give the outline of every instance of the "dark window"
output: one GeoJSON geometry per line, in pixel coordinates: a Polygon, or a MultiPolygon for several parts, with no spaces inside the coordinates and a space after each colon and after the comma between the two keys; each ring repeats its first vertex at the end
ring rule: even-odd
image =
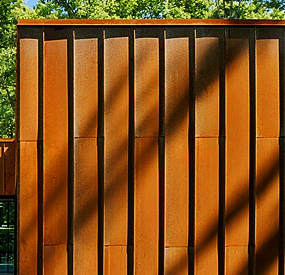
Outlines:
{"type": "Polygon", "coordinates": [[[16,205],[15,198],[11,197],[5,198],[0,198],[0,275],[10,275],[14,274],[15,270],[15,261],[16,257],[15,256],[16,252],[15,243],[15,239],[16,217],[16,205]]]}

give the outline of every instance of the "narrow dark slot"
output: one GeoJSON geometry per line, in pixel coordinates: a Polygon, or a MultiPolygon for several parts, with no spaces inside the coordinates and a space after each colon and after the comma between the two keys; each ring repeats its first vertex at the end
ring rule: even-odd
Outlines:
{"type": "Polygon", "coordinates": [[[98,148],[97,152],[98,162],[98,274],[103,274],[103,258],[104,242],[103,244],[104,238],[104,206],[104,41],[105,33],[102,29],[102,33],[98,40],[98,131],[97,135],[98,137],[97,142],[98,148]]]}
{"type": "Polygon", "coordinates": [[[285,227],[284,220],[284,210],[285,212],[284,203],[285,198],[284,195],[284,171],[285,165],[284,167],[285,161],[284,157],[285,151],[284,128],[285,116],[285,112],[284,105],[285,101],[284,92],[285,92],[284,87],[284,72],[285,74],[284,65],[285,65],[284,58],[285,57],[284,52],[285,41],[284,40],[284,33],[282,30],[279,40],[279,76],[280,84],[279,82],[280,88],[279,92],[280,94],[280,127],[279,150],[279,161],[280,159],[279,166],[280,191],[279,206],[279,239],[280,237],[279,244],[279,275],[284,275],[284,231],[285,227]]]}
{"type": "Polygon", "coordinates": [[[74,215],[74,31],[70,30],[68,34],[68,149],[68,209],[68,275],[73,275],[73,237],[74,215]]]}
{"type": "MultiPolygon", "coordinates": [[[[20,172],[20,142],[18,142],[18,140],[20,136],[20,130],[19,123],[16,123],[15,127],[16,137],[17,142],[16,145],[16,158],[17,164],[15,168],[16,178],[16,203],[15,210],[16,208],[15,229],[15,244],[16,242],[15,249],[15,274],[18,274],[19,266],[19,216],[20,194],[19,178],[20,172]]],[[[17,99],[15,107],[15,112],[16,122],[20,121],[20,103],[19,105],[20,99],[20,37],[21,33],[20,29],[18,29],[17,38],[17,42],[16,40],[17,45],[16,60],[16,97],[17,99]]]]}
{"type": "Polygon", "coordinates": [[[279,156],[280,160],[279,165],[279,170],[280,176],[279,174],[280,180],[280,194],[279,215],[279,238],[280,236],[279,243],[279,275],[284,275],[284,230],[285,226],[284,221],[284,209],[285,211],[284,204],[284,176],[285,162],[284,158],[285,150],[285,141],[284,137],[280,137],[279,144],[279,156]]]}
{"type": "Polygon", "coordinates": [[[44,37],[45,33],[41,30],[39,35],[38,46],[38,93],[38,141],[43,141],[43,63],[44,49],[43,45],[44,37]]]}
{"type": "Polygon", "coordinates": [[[37,155],[38,185],[38,248],[37,271],[38,275],[43,275],[43,50],[44,32],[40,32],[40,37],[38,41],[38,68],[39,66],[38,75],[38,132],[37,151],[37,155]]]}
{"type": "Polygon", "coordinates": [[[251,29],[249,44],[249,60],[250,82],[250,157],[249,188],[249,258],[248,265],[249,275],[254,275],[255,271],[255,193],[256,171],[256,80],[255,76],[256,70],[255,66],[256,52],[256,35],[255,28],[251,29]]]}
{"type": "MultiPolygon", "coordinates": [[[[16,140],[17,140],[16,147],[16,158],[17,164],[15,168],[16,176],[16,203],[15,210],[16,208],[15,229],[15,244],[16,242],[15,249],[15,274],[18,274],[19,266],[19,231],[19,225],[20,225],[19,221],[20,193],[19,179],[20,171],[20,142],[18,141],[20,136],[20,129],[19,125],[20,117],[20,103],[19,105],[20,99],[20,43],[21,33],[20,29],[18,29],[17,38],[17,42],[16,40],[17,45],[16,60],[16,99],[17,97],[15,108],[16,126],[15,124],[16,140]]],[[[39,275],[41,275],[40,272],[39,275]]]]}
{"type": "Polygon", "coordinates": [[[132,275],[134,270],[134,140],[135,134],[134,123],[134,43],[135,31],[131,28],[129,39],[129,131],[128,136],[129,134],[128,141],[128,231],[127,254],[127,274],[132,275]]]}
{"type": "MultiPolygon", "coordinates": [[[[7,258],[7,263],[9,263],[10,250],[11,239],[10,236],[10,232],[8,231],[6,243],[5,248],[7,252],[6,256],[7,258]]],[[[10,229],[10,203],[8,202],[6,207],[7,227],[8,228],[10,229]]]]}
{"type": "MultiPolygon", "coordinates": [[[[5,157],[2,162],[0,168],[2,172],[3,170],[1,177],[1,191],[2,195],[1,196],[5,195],[6,193],[6,188],[7,190],[6,186],[7,187],[5,183],[5,157]]],[[[0,151],[2,157],[4,154],[5,143],[2,143],[0,146],[0,151]]]]}
{"type": "Polygon", "coordinates": [[[19,124],[20,120],[20,61],[21,63],[20,56],[20,41],[22,33],[21,27],[20,29],[19,27],[17,31],[16,50],[16,89],[15,94],[16,92],[15,111],[15,122],[16,120],[15,127],[15,136],[17,141],[19,140],[20,134],[20,128],[19,124]]]}
{"type": "Polygon", "coordinates": [[[39,141],[37,143],[37,156],[38,160],[37,162],[38,168],[37,166],[38,172],[38,248],[37,257],[38,255],[37,264],[37,271],[39,275],[43,274],[43,143],[39,141]]]}
{"type": "Polygon", "coordinates": [[[285,82],[285,78],[284,80],[285,74],[285,54],[284,50],[285,44],[285,38],[284,36],[285,34],[282,30],[281,33],[279,40],[279,83],[280,89],[279,87],[280,103],[280,137],[285,137],[285,111],[284,107],[285,101],[285,96],[284,91],[285,93],[285,86],[284,88],[285,82]]]}
{"type": "Polygon", "coordinates": [[[165,196],[164,198],[165,190],[165,130],[165,30],[162,30],[159,39],[159,138],[158,142],[159,146],[159,203],[159,275],[164,275],[164,220],[165,212],[164,214],[165,196]]]}
{"type": "Polygon", "coordinates": [[[219,117],[220,121],[219,122],[219,211],[218,234],[218,264],[219,274],[222,275],[225,273],[225,138],[226,140],[225,133],[225,74],[226,40],[226,31],[225,28],[223,33],[219,39],[219,75],[219,106],[220,104],[219,117]]]}
{"type": "Polygon", "coordinates": [[[188,242],[188,275],[194,275],[194,255],[195,233],[195,97],[196,99],[195,92],[195,46],[196,30],[191,29],[190,33],[189,42],[189,137],[188,141],[189,151],[189,219],[188,242]]]}
{"type": "Polygon", "coordinates": [[[13,247],[14,255],[14,274],[18,274],[17,255],[17,249],[19,242],[18,243],[18,238],[17,234],[18,228],[17,220],[18,214],[18,204],[17,197],[15,196],[13,196],[14,208],[15,211],[14,216],[12,221],[14,224],[14,249],[13,247]]]}
{"type": "Polygon", "coordinates": [[[98,137],[97,142],[98,149],[97,153],[98,159],[98,274],[103,274],[103,266],[104,244],[104,162],[103,164],[104,156],[104,137],[98,137]]]}

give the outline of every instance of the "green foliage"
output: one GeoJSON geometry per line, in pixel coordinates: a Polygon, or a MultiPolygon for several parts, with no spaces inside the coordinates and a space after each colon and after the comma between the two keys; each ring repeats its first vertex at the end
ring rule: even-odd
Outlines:
{"type": "Polygon", "coordinates": [[[18,18],[35,18],[36,16],[35,12],[23,4],[22,0],[10,1],[12,0],[1,0],[0,15],[0,137],[3,138],[14,137],[14,130],[15,120],[14,116],[15,94],[16,72],[16,26],[18,18]]]}
{"type": "Polygon", "coordinates": [[[54,16],[60,18],[148,18],[232,18],[279,19],[285,18],[285,2],[281,0],[195,0],[109,0],[40,0],[36,8],[36,13],[43,17],[47,17],[54,16]]]}
{"type": "Polygon", "coordinates": [[[26,6],[22,0],[1,0],[0,11],[0,137],[4,138],[14,136],[14,126],[15,122],[14,115],[15,94],[16,46],[16,23],[19,18],[91,18],[95,19],[138,18],[218,18],[283,19],[285,18],[285,4],[284,0],[39,0],[35,8],[31,9],[26,6]]]}

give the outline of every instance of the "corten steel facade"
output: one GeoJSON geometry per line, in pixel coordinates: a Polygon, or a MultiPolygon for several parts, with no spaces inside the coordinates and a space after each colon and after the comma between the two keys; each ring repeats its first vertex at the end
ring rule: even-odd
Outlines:
{"type": "Polygon", "coordinates": [[[18,250],[18,274],[70,275],[97,274],[103,275],[204,274],[284,274],[284,98],[284,40],[285,22],[267,21],[132,20],[110,21],[75,20],[55,21],[46,20],[34,21],[19,21],[18,30],[17,156],[17,186],[19,211],[18,250]]]}
{"type": "Polygon", "coordinates": [[[14,139],[0,139],[0,196],[15,196],[16,194],[15,168],[15,152],[16,144],[14,139]]]}

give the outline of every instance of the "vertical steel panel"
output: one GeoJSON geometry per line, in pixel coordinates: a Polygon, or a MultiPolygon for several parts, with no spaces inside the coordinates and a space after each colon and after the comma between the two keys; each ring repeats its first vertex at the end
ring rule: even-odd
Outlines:
{"type": "Polygon", "coordinates": [[[98,270],[98,193],[97,150],[97,137],[98,105],[98,39],[77,39],[74,43],[74,114],[75,147],[74,156],[75,167],[74,176],[75,180],[74,185],[74,274],[97,274],[98,270]],[[88,157],[85,156],[88,151],[88,157]]]}
{"type": "Polygon", "coordinates": [[[219,43],[218,38],[212,38],[206,37],[196,39],[196,78],[195,88],[196,98],[196,112],[195,116],[196,120],[195,131],[196,137],[219,137],[219,43]],[[211,74],[212,78],[209,77],[211,74]]]}
{"type": "Polygon", "coordinates": [[[166,39],[165,53],[166,57],[166,74],[165,79],[166,83],[165,90],[165,213],[165,246],[169,247],[184,246],[186,250],[188,243],[188,224],[189,226],[188,215],[189,184],[188,135],[188,124],[189,110],[188,106],[189,94],[189,45],[188,38],[173,38],[171,39],[166,39]],[[179,181],[179,188],[176,187],[179,181]]]}
{"type": "Polygon", "coordinates": [[[220,76],[219,55],[219,39],[214,37],[205,37],[203,38],[197,38],[195,48],[196,52],[195,77],[195,93],[196,97],[195,116],[196,154],[195,165],[196,165],[195,184],[195,260],[194,272],[198,274],[203,274],[210,270],[214,274],[218,274],[218,234],[219,200],[219,147],[217,138],[219,135],[219,80],[220,76]],[[208,266],[211,262],[211,267],[208,266]]]}
{"type": "Polygon", "coordinates": [[[225,254],[226,260],[226,265],[225,274],[235,274],[242,266],[247,265],[248,244],[249,240],[249,145],[250,117],[249,110],[249,43],[248,39],[228,39],[227,44],[226,91],[226,189],[226,195],[225,240],[226,250],[225,254]]]}
{"type": "Polygon", "coordinates": [[[257,130],[257,137],[278,137],[279,135],[280,122],[279,101],[279,58],[278,39],[266,39],[262,40],[256,40],[256,88],[257,86],[256,95],[256,101],[257,105],[256,108],[257,130]]]}
{"type": "Polygon", "coordinates": [[[159,117],[159,45],[158,38],[135,38],[135,78],[134,82],[135,90],[135,175],[134,202],[134,274],[158,274],[158,256],[159,220],[159,190],[158,157],[158,139],[159,117]]]}
{"type": "Polygon", "coordinates": [[[20,208],[19,215],[20,222],[19,225],[19,241],[20,245],[19,252],[19,275],[24,275],[28,274],[35,275],[37,274],[37,258],[38,248],[37,244],[38,236],[38,213],[37,202],[38,198],[37,177],[37,146],[36,142],[21,142],[19,146],[20,159],[19,164],[20,168],[19,173],[19,182],[21,183],[19,191],[20,208]]]}
{"type": "Polygon", "coordinates": [[[104,275],[115,275],[119,274],[123,275],[127,274],[127,266],[126,255],[127,251],[126,250],[126,246],[105,246],[104,249],[104,257],[105,255],[104,264],[104,275]]]}
{"type": "Polygon", "coordinates": [[[135,133],[136,137],[158,137],[158,132],[159,120],[158,111],[159,107],[158,103],[159,99],[159,43],[158,38],[137,38],[135,41],[135,129],[135,133]]]}
{"type": "Polygon", "coordinates": [[[46,275],[67,274],[66,244],[62,244],[58,245],[45,245],[44,248],[44,258],[43,262],[44,270],[44,275],[46,275]]]}
{"type": "Polygon", "coordinates": [[[74,124],[75,137],[97,137],[98,105],[98,39],[76,39],[74,42],[74,105],[74,124]]]}
{"type": "Polygon", "coordinates": [[[168,247],[170,248],[165,248],[165,261],[166,263],[164,275],[188,275],[188,265],[187,252],[187,248],[183,247],[168,247]]]}
{"type": "Polygon", "coordinates": [[[27,140],[34,141],[38,139],[38,39],[20,39],[19,51],[20,57],[20,99],[19,106],[20,104],[19,117],[19,136],[18,138],[21,142],[22,140],[27,141],[27,140]]]}
{"type": "MultiPolygon", "coordinates": [[[[19,56],[20,60],[19,73],[20,86],[19,91],[20,100],[19,105],[19,131],[16,136],[20,142],[18,147],[20,159],[19,160],[19,181],[21,185],[19,189],[19,202],[20,200],[19,217],[20,221],[19,226],[19,240],[20,244],[19,253],[19,274],[37,274],[38,254],[38,187],[37,182],[38,178],[37,155],[38,121],[38,39],[20,39],[19,44],[19,56]]],[[[13,164],[9,169],[14,169],[13,164]]],[[[3,152],[5,155],[5,146],[3,152]]],[[[6,174],[3,180],[6,180],[6,174]]],[[[5,160],[4,165],[5,168],[5,160]]]]}
{"type": "Polygon", "coordinates": [[[105,245],[126,245],[127,235],[127,193],[128,171],[128,38],[109,38],[105,40],[105,62],[104,66],[105,70],[104,74],[105,88],[104,116],[105,134],[105,220],[105,245]],[[112,193],[112,189],[116,189],[116,194],[112,193]],[[115,53],[120,52],[120,55],[115,53]]]}
{"type": "MultiPolygon", "coordinates": [[[[165,245],[168,249],[164,252],[169,254],[165,256],[165,270],[166,274],[173,272],[173,257],[177,257],[176,247],[181,247],[178,253],[185,258],[184,262],[187,262],[189,215],[189,166],[188,143],[189,113],[189,38],[170,38],[165,40],[165,136],[165,245]],[[179,188],[176,184],[179,183],[179,188]]],[[[187,264],[180,268],[183,273],[187,271],[187,264]]]]}
{"type": "Polygon", "coordinates": [[[128,216],[128,147],[129,97],[129,83],[128,40],[127,36],[118,38],[106,38],[104,46],[104,125],[105,129],[104,160],[104,237],[105,253],[104,260],[105,268],[110,264],[111,269],[109,274],[117,274],[114,268],[117,266],[127,265],[127,256],[126,252],[127,240],[128,216]]]}
{"type": "Polygon", "coordinates": [[[255,253],[256,261],[256,266],[255,270],[256,274],[278,274],[278,258],[279,250],[278,246],[279,242],[279,168],[279,153],[278,138],[257,138],[256,161],[256,255],[255,253]]]}
{"type": "Polygon", "coordinates": [[[158,201],[159,197],[158,172],[158,143],[156,138],[137,138],[135,142],[135,177],[134,200],[135,209],[134,214],[135,214],[134,247],[134,274],[138,275],[149,274],[158,274],[158,247],[159,227],[158,223],[159,219],[159,208],[158,201]]]}
{"type": "Polygon", "coordinates": [[[280,126],[279,95],[279,44],[277,39],[263,39],[256,41],[256,131],[257,135],[256,148],[256,205],[255,228],[256,232],[255,269],[256,274],[267,273],[274,274],[278,274],[279,236],[279,155],[278,139],[280,126]]]}
{"type": "Polygon", "coordinates": [[[74,274],[80,275],[81,274],[97,274],[98,270],[97,262],[98,242],[98,185],[97,162],[97,139],[85,138],[75,139],[75,180],[74,184],[75,188],[74,193],[74,253],[74,274]],[[88,157],[85,156],[88,151],[88,157]]]}
{"type": "Polygon", "coordinates": [[[248,246],[244,247],[245,246],[229,246],[231,247],[226,247],[225,256],[226,257],[225,262],[225,274],[237,275],[240,274],[247,275],[248,273],[248,261],[249,255],[248,250],[248,246]]]}
{"type": "Polygon", "coordinates": [[[195,274],[200,275],[210,272],[213,274],[218,274],[218,223],[219,201],[219,161],[218,138],[198,138],[196,141],[196,157],[195,161],[196,165],[195,190],[195,267],[195,274]],[[208,238],[207,243],[205,240],[209,234],[209,230],[213,231],[211,238],[208,238]]]}
{"type": "Polygon", "coordinates": [[[44,165],[44,228],[44,275],[58,274],[57,270],[61,270],[60,274],[67,274],[67,253],[66,249],[67,245],[67,191],[68,157],[68,121],[67,62],[67,39],[57,40],[44,41],[44,141],[43,145],[44,165]]]}

